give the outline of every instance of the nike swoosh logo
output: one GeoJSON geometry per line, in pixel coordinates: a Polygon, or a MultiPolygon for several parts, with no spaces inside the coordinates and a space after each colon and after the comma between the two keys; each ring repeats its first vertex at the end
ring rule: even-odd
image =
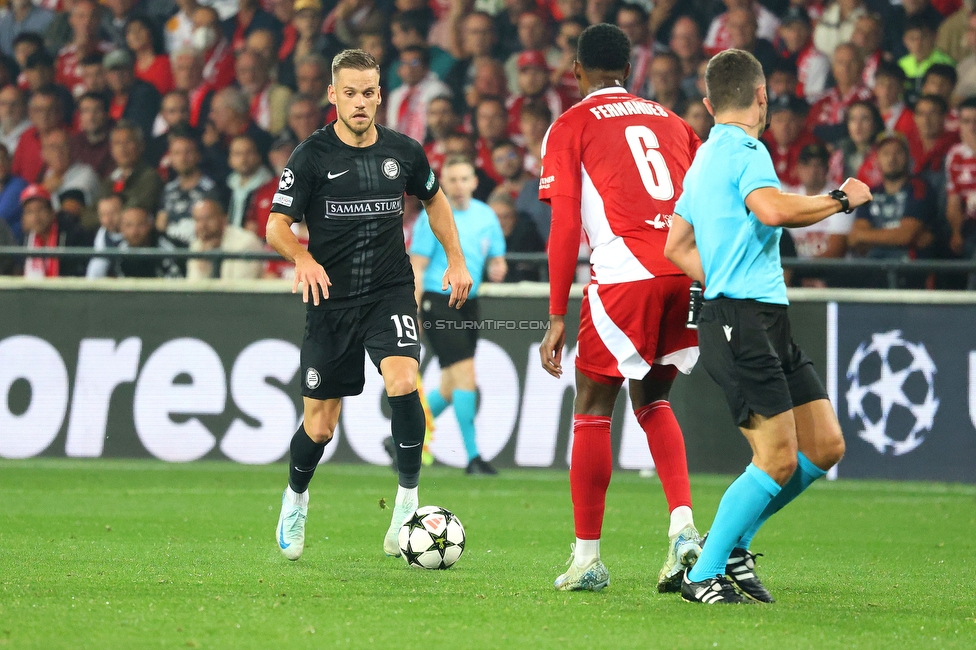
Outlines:
{"type": "Polygon", "coordinates": [[[400,448],[407,449],[418,447],[418,446],[423,443],[419,442],[411,445],[406,445],[402,443],[399,443],[400,448]]]}
{"type": "Polygon", "coordinates": [[[279,530],[279,544],[281,549],[286,549],[290,547],[290,543],[286,543],[283,537],[283,526],[279,530]]]}
{"type": "Polygon", "coordinates": [[[295,470],[301,472],[306,473],[310,473],[314,471],[313,469],[304,469],[296,467],[294,467],[295,470]]]}
{"type": "Polygon", "coordinates": [[[418,345],[418,343],[414,342],[405,342],[407,343],[398,340],[397,344],[400,348],[414,345],[418,345]]]}
{"type": "Polygon", "coordinates": [[[331,180],[339,177],[347,173],[348,173],[349,169],[334,175],[332,174],[334,173],[328,172],[327,176],[329,180],[331,180]]]}

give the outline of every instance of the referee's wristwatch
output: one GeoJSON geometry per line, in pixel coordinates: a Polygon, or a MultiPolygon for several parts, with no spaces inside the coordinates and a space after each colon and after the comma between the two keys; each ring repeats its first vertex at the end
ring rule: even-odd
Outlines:
{"type": "Polygon", "coordinates": [[[840,202],[842,211],[849,214],[853,212],[853,208],[850,207],[849,199],[846,193],[838,188],[828,193],[828,196],[840,202]]]}

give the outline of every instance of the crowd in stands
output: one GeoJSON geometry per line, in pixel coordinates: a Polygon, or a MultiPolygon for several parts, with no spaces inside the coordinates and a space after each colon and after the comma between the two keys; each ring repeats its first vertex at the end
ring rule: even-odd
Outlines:
{"type": "MultiPolygon", "coordinates": [[[[44,0],[8,0],[0,15],[0,245],[245,251],[264,249],[264,229],[278,177],[296,145],[336,116],[327,98],[331,58],[343,48],[361,47],[381,62],[381,123],[422,142],[436,172],[448,155],[463,154],[477,162],[479,199],[491,205],[502,226],[510,252],[545,252],[549,229],[549,208],[537,200],[544,134],[553,120],[579,99],[572,70],[577,38],[586,25],[609,21],[624,30],[634,44],[627,89],[685,118],[704,142],[713,122],[701,100],[708,57],[731,46],[753,52],[767,73],[770,124],[763,137],[785,189],[806,194],[824,193],[852,175],[874,187],[875,201],[852,215],[840,214],[783,238],[783,254],[803,258],[974,259],[976,247],[976,0],[408,0],[44,0]]],[[[0,273],[33,276],[244,278],[288,276],[289,264],[272,262],[93,259],[84,263],[36,256],[22,261],[0,259],[0,273]]],[[[835,287],[884,281],[866,274],[794,273],[793,285],[835,287]]],[[[537,263],[511,263],[508,281],[545,279],[537,263]]],[[[413,200],[406,207],[406,237],[421,206],[413,200]]],[[[906,286],[943,286],[930,277],[905,278],[906,286]]]]}

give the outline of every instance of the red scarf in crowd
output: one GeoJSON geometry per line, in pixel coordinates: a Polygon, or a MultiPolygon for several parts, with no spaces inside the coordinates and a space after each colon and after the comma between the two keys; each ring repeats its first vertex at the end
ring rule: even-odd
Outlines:
{"type": "MultiPolygon", "coordinates": [[[[33,278],[48,277],[58,277],[60,272],[59,258],[50,258],[28,257],[25,261],[24,276],[33,278]]],[[[27,248],[53,248],[57,246],[59,238],[59,229],[57,221],[54,222],[46,235],[40,236],[33,232],[28,235],[27,248]]]]}

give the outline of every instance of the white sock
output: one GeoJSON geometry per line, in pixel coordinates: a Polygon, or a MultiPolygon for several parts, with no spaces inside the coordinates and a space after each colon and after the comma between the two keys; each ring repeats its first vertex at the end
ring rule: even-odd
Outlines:
{"type": "Polygon", "coordinates": [[[395,506],[399,507],[405,504],[410,504],[416,508],[419,502],[418,491],[418,487],[408,488],[398,486],[398,488],[395,500],[395,506]]]}
{"type": "Polygon", "coordinates": [[[675,536],[685,527],[689,525],[694,526],[693,516],[691,507],[686,506],[678,506],[670,513],[670,520],[669,537],[675,536]]]}
{"type": "Polygon", "coordinates": [[[285,492],[286,498],[292,505],[306,507],[308,504],[309,494],[307,490],[300,494],[293,491],[289,484],[285,492]]]}
{"type": "Polygon", "coordinates": [[[574,564],[578,567],[582,568],[595,558],[599,560],[600,554],[600,540],[582,540],[577,537],[576,542],[574,558],[574,564]]]}

